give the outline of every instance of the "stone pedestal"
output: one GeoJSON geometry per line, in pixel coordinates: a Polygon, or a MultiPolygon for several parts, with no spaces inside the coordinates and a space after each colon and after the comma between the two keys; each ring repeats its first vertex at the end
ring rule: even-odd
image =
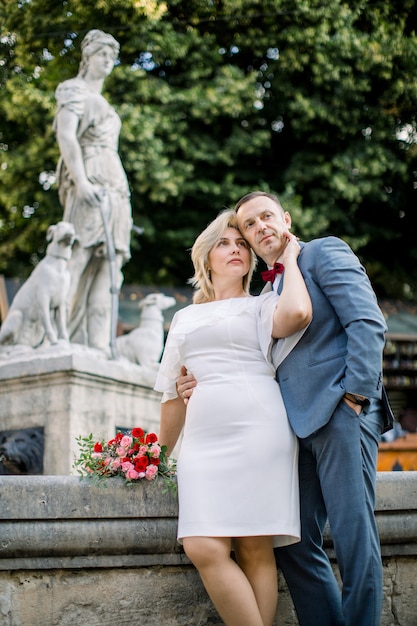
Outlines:
{"type": "Polygon", "coordinates": [[[40,427],[44,429],[43,475],[67,475],[76,471],[72,469],[74,456],[78,456],[78,446],[75,439],[80,435],[85,436],[91,433],[98,438],[112,438],[118,428],[141,427],[149,431],[159,431],[160,394],[152,389],[158,366],[145,369],[126,360],[115,361],[109,360],[102,354],[83,347],[72,344],[28,351],[13,351],[0,357],[0,431],[40,427]]]}

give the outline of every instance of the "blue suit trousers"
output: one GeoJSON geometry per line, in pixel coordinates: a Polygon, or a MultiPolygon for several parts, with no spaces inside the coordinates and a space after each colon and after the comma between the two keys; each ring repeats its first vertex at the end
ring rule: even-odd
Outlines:
{"type": "Polygon", "coordinates": [[[300,448],[299,462],[302,539],[300,543],[276,550],[277,562],[284,574],[294,602],[300,626],[379,626],[382,603],[382,567],[378,532],[374,516],[376,472],[378,447],[383,426],[383,420],[380,400],[372,400],[370,406],[361,411],[359,416],[342,400],[328,423],[310,436],[299,440],[300,448]],[[342,582],[340,590],[322,543],[322,534],[328,518],[342,582]]]}

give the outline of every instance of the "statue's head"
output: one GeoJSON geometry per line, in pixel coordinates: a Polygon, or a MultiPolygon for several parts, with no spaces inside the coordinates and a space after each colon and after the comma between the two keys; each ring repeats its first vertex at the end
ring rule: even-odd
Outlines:
{"type": "Polygon", "coordinates": [[[116,60],[119,54],[120,46],[116,39],[113,36],[98,29],[91,29],[85,36],[81,43],[82,58],[81,60],[79,72],[83,76],[87,67],[89,58],[100,50],[105,46],[110,47],[113,52],[114,60],[116,60]]]}

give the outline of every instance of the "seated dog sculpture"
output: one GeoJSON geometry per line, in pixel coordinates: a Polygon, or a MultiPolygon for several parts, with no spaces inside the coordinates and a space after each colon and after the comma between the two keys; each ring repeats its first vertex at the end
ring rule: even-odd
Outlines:
{"type": "Polygon", "coordinates": [[[148,294],[140,303],[138,308],[142,311],[138,326],[130,332],[117,338],[116,343],[117,351],[120,356],[124,357],[134,363],[141,365],[152,365],[158,362],[162,353],[164,345],[164,321],[162,311],[166,309],[170,308],[176,304],[175,298],[159,293],[148,294]]]}
{"type": "Polygon", "coordinates": [[[28,345],[34,348],[39,346],[45,339],[45,335],[51,344],[56,344],[61,339],[68,341],[68,335],[66,321],[67,298],[70,285],[70,274],[68,268],[68,264],[76,236],[73,224],[66,222],[59,222],[55,225],[51,225],[47,232],[47,241],[51,241],[47,247],[46,255],[35,268],[29,277],[16,294],[0,331],[0,344],[17,345],[28,345]]]}

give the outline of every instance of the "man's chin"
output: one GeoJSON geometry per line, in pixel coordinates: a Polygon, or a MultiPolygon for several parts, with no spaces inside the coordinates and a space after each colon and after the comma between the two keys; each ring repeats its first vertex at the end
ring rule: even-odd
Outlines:
{"type": "Polygon", "coordinates": [[[256,254],[263,259],[269,264],[271,264],[275,262],[282,252],[281,247],[276,245],[276,241],[270,242],[265,242],[265,244],[257,246],[257,250],[255,250],[256,254]],[[271,263],[269,263],[268,259],[272,259],[271,263]]]}

